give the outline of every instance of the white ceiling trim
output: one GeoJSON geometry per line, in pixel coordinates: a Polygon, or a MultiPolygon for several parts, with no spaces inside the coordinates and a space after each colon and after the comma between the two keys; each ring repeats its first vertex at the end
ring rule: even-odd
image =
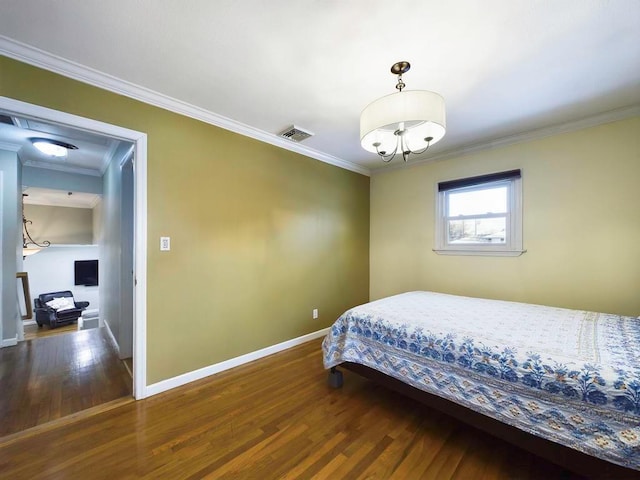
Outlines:
{"type": "Polygon", "coordinates": [[[10,151],[16,153],[20,150],[22,146],[20,144],[10,143],[2,141],[0,141],[0,150],[10,151]]]}
{"type": "Polygon", "coordinates": [[[187,103],[99,71],[65,59],[42,50],[0,35],[0,53],[6,56],[103,89],[201,121],[291,151],[307,156],[326,163],[369,176],[371,173],[369,169],[345,160],[290,141],[271,133],[266,132],[187,103]]]}
{"type": "Polygon", "coordinates": [[[415,160],[408,163],[400,163],[381,169],[371,171],[375,175],[412,166],[436,161],[440,161],[481,151],[530,141],[546,137],[578,130],[629,118],[640,115],[640,104],[609,111],[591,116],[582,119],[533,130],[518,134],[502,137],[472,145],[449,150],[428,158],[415,160]]]}
{"type": "Polygon", "coordinates": [[[62,164],[54,164],[50,162],[47,162],[35,160],[26,160],[22,162],[24,166],[47,169],[48,170],[53,170],[62,172],[100,177],[101,177],[104,172],[100,172],[92,169],[88,169],[80,167],[74,166],[69,166],[62,164]]]}

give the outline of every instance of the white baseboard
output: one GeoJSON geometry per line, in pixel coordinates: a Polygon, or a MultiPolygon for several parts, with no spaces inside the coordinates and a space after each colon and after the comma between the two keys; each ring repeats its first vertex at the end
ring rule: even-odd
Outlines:
{"type": "Polygon", "coordinates": [[[23,322],[23,326],[37,325],[35,324],[37,324],[35,320],[24,320],[23,322]]]}
{"type": "Polygon", "coordinates": [[[163,392],[209,376],[276,353],[324,336],[329,332],[329,328],[326,328],[256,351],[196,370],[165,380],[146,386],[145,391],[145,397],[155,395],[163,392]]]}
{"type": "Polygon", "coordinates": [[[2,339],[0,346],[0,348],[8,347],[12,346],[16,346],[18,342],[17,337],[13,337],[13,338],[6,339],[2,339]]]}
{"type": "Polygon", "coordinates": [[[105,318],[104,322],[104,326],[106,329],[109,335],[118,355],[120,354],[119,344],[118,343],[110,328],[108,321],[105,318]]]}

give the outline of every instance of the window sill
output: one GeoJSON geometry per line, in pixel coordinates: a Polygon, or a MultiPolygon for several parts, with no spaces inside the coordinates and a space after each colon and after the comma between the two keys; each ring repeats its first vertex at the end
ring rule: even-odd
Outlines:
{"type": "Polygon", "coordinates": [[[471,249],[433,249],[434,252],[440,255],[451,255],[474,256],[492,256],[515,257],[520,256],[528,250],[493,250],[471,249]]]}

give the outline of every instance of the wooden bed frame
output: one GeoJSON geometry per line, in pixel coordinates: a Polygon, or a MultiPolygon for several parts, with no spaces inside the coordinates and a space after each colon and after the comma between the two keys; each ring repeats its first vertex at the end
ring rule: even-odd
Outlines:
{"type": "MultiPolygon", "coordinates": [[[[420,390],[378,371],[356,363],[346,362],[339,366],[371,380],[385,387],[409,397],[483,431],[497,437],[571,471],[590,478],[619,480],[640,478],[640,471],[632,470],[583,453],[576,450],[526,432],[448,400],[420,390]]],[[[334,366],[329,373],[329,384],[336,389],[342,385],[342,373],[334,366]]]]}

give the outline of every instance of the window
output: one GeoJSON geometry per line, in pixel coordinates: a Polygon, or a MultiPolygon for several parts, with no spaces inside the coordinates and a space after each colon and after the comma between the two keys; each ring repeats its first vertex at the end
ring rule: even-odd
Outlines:
{"type": "Polygon", "coordinates": [[[521,174],[520,170],[508,171],[438,183],[436,206],[437,210],[436,221],[436,252],[441,254],[515,256],[522,255],[522,223],[521,174]]]}

